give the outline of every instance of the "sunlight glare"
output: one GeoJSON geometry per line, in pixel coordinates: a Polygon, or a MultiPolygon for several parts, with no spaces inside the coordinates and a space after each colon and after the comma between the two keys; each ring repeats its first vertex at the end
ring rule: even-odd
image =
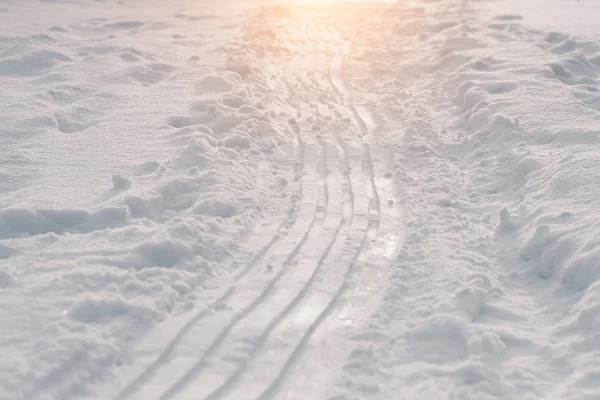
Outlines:
{"type": "Polygon", "coordinates": [[[396,0],[279,0],[278,3],[291,4],[297,4],[315,6],[326,5],[330,5],[333,3],[394,3],[396,0]]]}

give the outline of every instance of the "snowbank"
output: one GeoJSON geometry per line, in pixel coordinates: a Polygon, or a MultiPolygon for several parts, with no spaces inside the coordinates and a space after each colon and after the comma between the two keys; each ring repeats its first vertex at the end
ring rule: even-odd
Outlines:
{"type": "Polygon", "coordinates": [[[268,198],[285,200],[277,183],[290,172],[286,168],[263,170],[264,161],[276,162],[282,130],[263,107],[264,94],[253,87],[252,71],[225,61],[225,55],[247,59],[252,56],[242,49],[238,54],[225,54],[231,46],[241,48],[232,34],[236,26],[222,27],[221,14],[240,12],[243,6],[189,9],[178,4],[146,3],[140,15],[139,5],[111,2],[74,2],[68,3],[42,2],[34,6],[15,3],[0,9],[0,81],[2,85],[0,119],[0,309],[3,315],[0,344],[6,351],[0,366],[0,399],[66,399],[90,397],[98,384],[111,381],[120,366],[130,362],[128,350],[160,321],[204,305],[204,293],[214,276],[232,274],[253,251],[240,245],[262,218],[279,212],[283,205],[268,198]],[[124,19],[122,15],[136,15],[136,19],[124,19]]]}
{"type": "Polygon", "coordinates": [[[45,210],[24,209],[8,208],[0,211],[0,239],[14,238],[51,233],[59,234],[70,233],[88,233],[98,230],[117,227],[126,224],[130,216],[127,207],[109,207],[93,212],[82,210],[74,210],[70,209],[58,210],[49,209],[45,210]]]}
{"type": "MultiPolygon", "coordinates": [[[[385,119],[374,135],[383,146],[395,145],[396,178],[407,192],[407,237],[385,297],[368,322],[356,329],[352,336],[354,345],[333,393],[342,398],[433,398],[482,399],[548,398],[594,399],[600,396],[597,374],[598,335],[592,327],[598,327],[600,261],[598,250],[599,198],[597,150],[600,140],[598,84],[600,77],[598,30],[586,37],[581,35],[581,27],[548,17],[540,23],[538,16],[571,10],[564,3],[464,2],[429,3],[419,10],[401,1],[387,10],[362,13],[364,34],[357,35],[346,69],[356,91],[385,119]]],[[[582,2],[581,9],[594,9],[595,5],[582,2]]],[[[574,15],[580,15],[579,5],[573,8],[574,15]]]]}

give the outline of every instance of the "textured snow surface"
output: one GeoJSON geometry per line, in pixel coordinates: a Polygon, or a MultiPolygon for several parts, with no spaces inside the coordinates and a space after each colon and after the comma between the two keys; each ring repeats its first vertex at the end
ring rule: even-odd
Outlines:
{"type": "Polygon", "coordinates": [[[600,27],[600,6],[596,1],[422,0],[390,2],[246,1],[27,1],[0,4],[0,378],[0,400],[126,399],[269,399],[600,400],[600,27]]]}

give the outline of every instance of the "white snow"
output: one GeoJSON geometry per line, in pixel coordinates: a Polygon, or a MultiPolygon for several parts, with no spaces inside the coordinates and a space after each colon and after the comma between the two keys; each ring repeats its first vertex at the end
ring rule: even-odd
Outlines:
{"type": "Polygon", "coordinates": [[[595,0],[561,0],[261,1],[73,1],[10,2],[0,5],[0,341],[0,400],[126,399],[461,399],[600,399],[600,184],[600,5],[595,0]]]}

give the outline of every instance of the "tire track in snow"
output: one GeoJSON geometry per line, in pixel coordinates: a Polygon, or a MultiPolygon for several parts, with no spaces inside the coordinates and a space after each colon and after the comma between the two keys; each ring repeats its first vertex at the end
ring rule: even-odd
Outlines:
{"type": "MultiPolygon", "coordinates": [[[[298,244],[283,263],[285,267],[295,256],[299,250],[305,243],[315,223],[323,223],[327,212],[328,192],[326,181],[323,177],[324,165],[323,166],[324,155],[321,155],[320,161],[317,165],[317,175],[322,175],[316,185],[321,189],[317,191],[320,193],[314,213],[311,225],[298,244]]],[[[256,299],[241,315],[238,315],[226,329],[229,330],[247,314],[257,307],[263,299],[264,296],[256,299]]],[[[284,271],[282,270],[269,284],[264,293],[266,295],[268,291],[272,290],[275,284],[282,276],[284,271]]],[[[296,127],[295,129],[297,133],[294,140],[295,143],[301,143],[300,128],[296,127]]],[[[217,341],[209,348],[215,349],[221,341],[217,341]]],[[[170,395],[171,391],[167,391],[163,397],[166,398],[170,395]]],[[[322,154],[322,146],[316,150],[322,154]]],[[[203,358],[206,358],[212,353],[208,352],[203,358]]],[[[195,375],[193,367],[190,374],[195,375]]],[[[203,365],[205,363],[198,363],[203,365]]]]}
{"type": "MultiPolygon", "coordinates": [[[[402,210],[397,203],[397,190],[392,190],[391,172],[375,175],[370,145],[364,141],[360,147],[361,168],[364,179],[365,187],[362,205],[366,213],[356,219],[361,222],[354,225],[348,247],[349,251],[343,255],[336,268],[330,268],[323,280],[323,289],[309,300],[305,306],[307,310],[322,310],[304,331],[298,328],[299,322],[291,317],[280,331],[276,331],[275,335],[289,342],[291,336],[300,337],[292,352],[275,377],[270,378],[270,385],[258,396],[247,397],[263,400],[282,397],[284,388],[293,389],[286,392],[289,396],[294,391],[308,398],[326,398],[325,388],[336,380],[331,371],[339,371],[349,351],[335,346],[318,349],[322,353],[319,360],[310,364],[305,361],[303,367],[292,376],[306,357],[306,351],[314,334],[336,311],[343,310],[349,305],[347,295],[352,296],[353,302],[357,299],[356,293],[369,293],[371,299],[359,299],[371,304],[379,299],[385,289],[387,282],[386,273],[389,269],[389,263],[381,261],[394,259],[401,237],[401,228],[402,210]],[[382,224],[381,213],[381,202],[378,187],[383,188],[383,194],[388,203],[382,224]],[[362,226],[365,233],[361,236],[356,229],[356,225],[362,226]],[[335,285],[341,280],[342,284],[333,292],[335,285]],[[378,260],[367,265],[370,257],[378,260]],[[365,285],[360,285],[364,279],[365,285]]],[[[348,92],[339,73],[330,73],[327,77],[331,88],[337,93],[339,101],[347,111],[336,109],[339,115],[345,114],[353,119],[363,138],[375,129],[375,124],[367,109],[356,107],[348,107],[345,102],[348,92]]],[[[269,358],[265,356],[262,364],[255,364],[251,370],[255,373],[246,379],[238,393],[237,398],[251,390],[265,377],[255,371],[267,371],[277,368],[269,364],[269,358]]],[[[358,308],[350,306],[352,312],[346,314],[350,317],[356,317],[355,321],[366,318],[370,313],[370,307],[358,308]]],[[[330,70],[341,71],[343,61],[339,56],[330,70]]]]}
{"type": "MultiPolygon", "coordinates": [[[[323,289],[332,300],[324,307],[326,296],[315,296],[305,304],[308,309],[318,310],[321,305],[322,311],[312,322],[304,331],[293,328],[299,324],[290,316],[282,325],[289,329],[277,330],[273,334],[290,347],[290,336],[297,338],[296,346],[285,362],[281,362],[281,343],[273,343],[270,357],[265,356],[253,366],[233,396],[226,398],[257,398],[262,399],[279,398],[296,393],[303,398],[327,398],[327,388],[333,385],[351,351],[342,344],[351,342],[354,332],[371,314],[386,289],[390,270],[390,262],[395,258],[403,236],[403,208],[400,201],[401,195],[392,180],[393,158],[388,156],[387,172],[382,171],[382,152],[378,151],[374,154],[367,140],[377,127],[373,114],[365,107],[348,103],[352,91],[343,80],[344,56],[349,54],[351,47],[334,44],[327,73],[320,76],[318,69],[322,67],[322,58],[317,60],[315,77],[312,81],[315,86],[334,94],[333,98],[337,100],[324,102],[339,117],[353,123],[360,135],[358,150],[363,177],[364,189],[356,191],[365,195],[357,201],[357,208],[365,211],[360,220],[365,231],[361,237],[353,226],[355,252],[351,262],[346,258],[339,263],[340,268],[331,268],[327,271],[338,271],[323,278],[323,289]],[[270,384],[259,396],[255,396],[259,382],[264,381],[265,376],[257,371],[274,371],[269,374],[270,384]],[[328,282],[338,282],[343,282],[334,294],[328,282]],[[269,363],[268,358],[278,357],[279,363],[269,363]],[[380,168],[374,169],[374,158],[380,168]],[[306,354],[311,344],[315,349],[306,354]],[[361,240],[360,246],[356,246],[356,240],[361,240]],[[341,280],[339,271],[345,271],[341,280]],[[324,89],[324,80],[328,87],[324,89]],[[323,344],[328,339],[331,343],[323,344]],[[345,263],[349,267],[344,270],[345,263]]],[[[330,37],[342,37],[335,27],[330,30],[330,37]]]]}
{"type": "MultiPolygon", "coordinates": [[[[356,215],[355,222],[354,197],[350,177],[350,168],[347,148],[341,141],[338,134],[336,138],[339,152],[340,169],[344,179],[344,209],[349,211],[350,217],[344,217],[342,221],[343,227],[331,253],[334,265],[328,265],[315,271],[300,301],[285,316],[269,334],[273,336],[270,341],[262,340],[260,345],[264,347],[261,352],[255,347],[250,356],[227,380],[206,398],[212,400],[225,398],[236,399],[248,398],[257,399],[273,398],[277,395],[301,359],[312,335],[332,312],[346,290],[349,277],[354,273],[355,265],[369,239],[375,239],[379,225],[380,205],[373,173],[373,166],[369,146],[365,143],[362,148],[361,157],[361,168],[366,187],[359,203],[363,212],[356,215]],[[270,382],[265,388],[261,382],[270,382]]],[[[321,84],[315,80],[316,86],[321,84]]]]}
{"type": "MultiPolygon", "coordinates": [[[[272,388],[261,396],[260,400],[284,398],[294,398],[295,393],[300,398],[322,399],[331,398],[330,390],[341,375],[346,361],[352,350],[350,343],[355,336],[359,335],[362,324],[372,313],[386,290],[391,272],[389,265],[394,260],[403,237],[403,211],[399,202],[390,202],[383,210],[379,235],[373,239],[365,233],[360,249],[342,279],[342,284],[320,318],[319,325],[312,329],[300,345],[302,350],[298,350],[298,355],[293,361],[292,365],[272,383],[272,388]]],[[[387,174],[382,174],[375,177],[383,199],[390,200],[398,198],[398,194],[387,174]]],[[[364,230],[371,222],[369,215],[369,200],[367,192],[363,190],[363,199],[357,203],[357,207],[363,209],[362,224],[364,230]]],[[[370,179],[363,175],[365,182],[370,179]]]]}
{"type": "MultiPolygon", "coordinates": [[[[342,226],[341,211],[329,210],[329,205],[335,206],[338,202],[329,200],[327,181],[327,170],[324,162],[319,162],[319,174],[325,186],[321,188],[321,198],[325,199],[318,207],[318,213],[325,216],[320,234],[309,237],[305,245],[300,248],[294,262],[289,263],[289,271],[283,270],[270,287],[233,323],[223,333],[200,361],[173,386],[162,395],[160,399],[170,399],[177,395],[207,398],[214,398],[219,392],[212,395],[208,392],[212,389],[219,390],[215,385],[222,381],[235,380],[244,368],[245,362],[253,357],[268,338],[270,333],[289,312],[294,309],[310,287],[315,275],[332,249],[342,226]],[[260,318],[252,319],[252,313],[260,308],[260,318]],[[211,369],[203,368],[208,365],[207,358],[214,359],[211,369]],[[265,327],[264,319],[268,321],[265,327]]],[[[327,161],[327,154],[324,144],[317,136],[316,140],[321,161],[327,161]]],[[[332,180],[333,186],[339,188],[338,198],[342,192],[338,181],[332,180]]]]}
{"type": "MultiPolygon", "coordinates": [[[[314,193],[318,193],[315,209],[312,213],[313,217],[309,224],[302,229],[303,234],[290,235],[290,237],[298,236],[296,245],[287,254],[281,265],[279,272],[269,280],[261,277],[240,284],[235,296],[231,295],[221,304],[234,302],[243,304],[208,345],[203,354],[189,366],[189,361],[185,362],[186,366],[174,369],[187,371],[177,379],[158,398],[162,400],[171,399],[190,384],[209,364],[210,358],[214,356],[235,326],[260,306],[270,295],[277,284],[288,271],[287,267],[305,244],[313,231],[321,228],[327,213],[327,200],[326,187],[324,182],[312,184],[314,193]]],[[[298,218],[301,223],[309,219],[306,211],[300,211],[298,218]]],[[[323,168],[319,166],[326,160],[319,159],[315,168],[316,173],[323,168]]],[[[314,206],[314,202],[302,202],[308,207],[314,206]]],[[[269,263],[267,269],[273,264],[269,263]]],[[[311,191],[307,190],[305,194],[311,191]]]]}
{"type": "MultiPolygon", "coordinates": [[[[275,244],[284,239],[290,232],[302,212],[294,210],[298,207],[295,200],[283,220],[279,225],[275,233],[266,245],[261,248],[244,268],[234,276],[234,283],[223,293],[215,299],[211,301],[209,305],[194,314],[180,329],[176,331],[155,360],[142,370],[133,380],[128,383],[114,396],[114,400],[128,398],[153,377],[160,368],[166,365],[181,342],[200,321],[207,317],[217,309],[219,305],[225,303],[234,294],[240,283],[269,252],[275,244]]],[[[305,184],[303,177],[305,162],[304,147],[300,137],[297,133],[293,138],[295,160],[293,170],[294,180],[297,184],[290,197],[302,201],[305,184]]]]}
{"type": "MultiPolygon", "coordinates": [[[[248,362],[259,353],[264,346],[272,331],[277,328],[281,321],[289,315],[306,296],[323,268],[324,261],[330,252],[333,256],[340,250],[341,244],[345,243],[352,217],[353,197],[349,175],[345,173],[346,177],[341,185],[341,191],[344,195],[342,216],[331,239],[318,260],[311,274],[294,297],[270,322],[258,337],[257,342],[253,344],[246,358],[241,360],[236,369],[230,373],[222,385],[218,387],[205,398],[210,399],[218,398],[229,390],[232,386],[247,369],[248,362]]],[[[191,378],[185,378],[184,386],[190,384],[189,390],[182,394],[189,393],[196,396],[213,382],[218,382],[222,377],[211,376],[211,370],[200,377],[200,381],[190,382],[191,378]]],[[[324,205],[318,205],[316,212],[325,215],[327,211],[326,207],[330,204],[328,188],[326,179],[319,179],[320,192],[323,193],[324,205]]],[[[325,144],[318,133],[315,139],[320,160],[326,159],[325,144]]],[[[305,69],[311,67],[312,62],[305,59],[303,63],[292,59],[293,71],[299,66],[305,69]]],[[[347,152],[344,146],[344,151],[340,153],[340,157],[344,159],[342,170],[349,171],[347,152]]],[[[287,288],[292,287],[294,282],[298,283],[306,279],[294,280],[294,275],[288,275],[290,283],[281,286],[287,288]]],[[[318,174],[323,178],[327,176],[327,171],[323,168],[326,164],[321,162],[318,174]]],[[[299,83],[298,88],[305,93],[309,90],[308,84],[295,80],[299,83]]],[[[229,345],[224,344],[220,347],[227,350],[237,347],[235,339],[229,339],[234,342],[229,345]]],[[[168,391],[163,395],[164,399],[186,388],[182,387],[172,391],[168,391]]],[[[319,110],[315,107],[315,111],[304,108],[306,114],[319,116],[319,110]]],[[[300,136],[301,127],[297,125],[293,126],[300,136]]],[[[261,314],[265,314],[265,305],[261,304],[261,314]]],[[[312,118],[308,116],[300,121],[306,121],[312,118]]],[[[227,353],[225,353],[221,359],[227,359],[227,353]]],[[[228,339],[234,337],[233,333],[229,334],[228,339]]],[[[306,125],[302,125],[303,130],[306,130],[306,125]]],[[[235,328],[240,331],[245,331],[241,328],[235,328]]],[[[314,246],[305,246],[309,249],[314,246]]],[[[316,62],[312,68],[316,68],[316,62]]],[[[328,236],[327,232],[323,237],[328,236]]],[[[298,103],[303,103],[300,99],[298,103]]]]}
{"type": "MultiPolygon", "coordinates": [[[[182,329],[167,346],[157,359],[130,384],[120,392],[115,399],[122,399],[135,395],[135,398],[144,399],[156,394],[156,387],[164,386],[164,380],[169,381],[169,376],[163,372],[161,377],[156,377],[156,371],[168,365],[170,370],[177,370],[172,361],[177,362],[175,351],[182,351],[186,348],[195,352],[198,348],[207,347],[205,343],[181,343],[194,341],[189,338],[202,329],[199,322],[209,315],[213,316],[210,322],[214,322],[215,316],[232,298],[243,296],[243,291],[252,285],[266,284],[265,292],[271,290],[277,281],[285,272],[284,266],[287,266],[307,240],[310,233],[322,223],[326,213],[326,187],[306,176],[311,172],[317,173],[323,160],[315,160],[310,157],[305,161],[305,147],[300,136],[295,135],[293,141],[297,149],[296,156],[295,174],[304,172],[302,179],[295,178],[300,181],[301,205],[300,210],[294,218],[294,224],[290,221],[284,221],[279,232],[271,240],[263,251],[248,264],[237,280],[235,284],[203,311],[197,313],[190,323],[185,325],[182,329]],[[274,264],[279,264],[281,269],[271,281],[256,275],[255,266],[260,262],[263,270],[274,264]],[[289,251],[290,242],[296,242],[295,246],[289,251]],[[283,243],[282,250],[277,254],[276,249],[283,243]],[[154,383],[152,377],[157,379],[163,383],[154,383]],[[254,272],[252,276],[247,276],[250,272],[254,272]]],[[[233,320],[225,328],[231,327],[242,318],[243,314],[258,306],[260,299],[255,299],[250,305],[233,316],[233,320]]],[[[218,344],[218,338],[216,338],[213,344],[218,344]]],[[[188,364],[190,360],[179,363],[188,364]]],[[[220,322],[226,325],[226,320],[220,322]]],[[[253,300],[247,299],[249,303],[253,300]]]]}
{"type": "Polygon", "coordinates": [[[379,230],[381,211],[381,204],[377,187],[374,177],[374,171],[371,153],[370,146],[365,140],[367,135],[373,132],[376,128],[376,124],[369,110],[362,106],[350,105],[346,102],[349,95],[349,90],[342,77],[343,63],[343,56],[335,56],[330,62],[329,69],[329,77],[328,81],[333,89],[336,93],[341,105],[350,111],[351,117],[359,131],[362,140],[361,147],[361,165],[364,173],[367,178],[367,190],[369,194],[369,221],[368,234],[370,238],[374,239],[377,235],[379,230]]]}
{"type": "Polygon", "coordinates": [[[340,234],[336,239],[330,256],[323,268],[317,271],[307,292],[296,306],[271,333],[271,340],[264,347],[259,355],[244,368],[246,373],[237,384],[234,380],[222,389],[219,397],[210,397],[206,399],[260,399],[273,398],[290,376],[305,350],[311,336],[325,319],[343,291],[345,276],[352,267],[366,240],[367,213],[367,200],[365,194],[358,195],[357,204],[363,212],[354,210],[355,196],[351,182],[347,147],[338,141],[338,149],[340,168],[346,188],[344,192],[344,207],[347,213],[340,234]],[[232,393],[232,389],[239,389],[232,393]]]}
{"type": "Polygon", "coordinates": [[[373,164],[371,156],[370,146],[363,141],[361,151],[361,165],[363,173],[367,177],[366,188],[369,199],[368,211],[369,217],[369,224],[367,228],[367,233],[369,238],[374,239],[377,237],[380,225],[381,207],[379,195],[374,177],[373,164]]]}
{"type": "MultiPolygon", "coordinates": [[[[268,347],[272,346],[273,336],[281,337],[277,332],[288,330],[288,321],[296,314],[303,311],[308,299],[314,297],[315,290],[322,291],[323,275],[327,274],[330,262],[337,259],[343,247],[347,242],[347,238],[353,218],[353,205],[354,201],[352,188],[349,177],[347,157],[346,147],[338,147],[340,170],[342,177],[341,191],[343,195],[342,208],[342,217],[336,229],[335,234],[331,239],[306,283],[284,310],[272,321],[267,330],[263,332],[262,340],[253,348],[249,355],[229,378],[209,395],[205,400],[214,400],[226,397],[235,399],[248,398],[254,398],[249,387],[253,383],[263,381],[254,375],[259,371],[264,371],[263,366],[260,362],[268,347]],[[243,393],[235,392],[230,392],[241,385],[243,393]]],[[[278,356],[283,356],[282,351],[278,351],[278,356]]],[[[286,360],[285,365],[292,361],[286,360]]],[[[309,320],[311,316],[306,316],[309,320]]]]}
{"type": "MultiPolygon", "coordinates": [[[[233,296],[240,285],[239,281],[247,275],[255,266],[258,262],[262,260],[273,247],[277,243],[288,233],[295,219],[286,218],[278,228],[274,236],[253,259],[235,278],[236,283],[207,307],[197,313],[174,334],[173,339],[169,342],[156,359],[119,392],[115,398],[126,398],[132,395],[145,384],[149,383],[157,372],[163,367],[167,365],[182,342],[194,329],[199,322],[219,308],[233,296]]],[[[327,186],[321,181],[319,182],[320,192],[324,194],[319,199],[313,220],[305,235],[286,261],[294,257],[298,250],[304,243],[315,221],[323,220],[327,211],[327,186]]],[[[294,168],[297,181],[298,171],[302,172],[304,165],[303,145],[298,133],[293,140],[296,150],[297,161],[294,168]]],[[[307,90],[307,84],[303,81],[298,81],[298,88],[307,90]]],[[[290,86],[285,79],[281,79],[288,93],[292,92],[290,86]]],[[[310,67],[311,62],[304,62],[304,68],[310,67]]],[[[302,179],[300,179],[300,197],[302,192],[302,179]]],[[[315,58],[312,68],[316,66],[317,59],[315,58]]],[[[277,77],[281,78],[282,72],[277,77]]]]}
{"type": "MultiPolygon", "coordinates": [[[[357,261],[368,241],[368,227],[369,223],[365,214],[354,213],[354,217],[352,234],[347,237],[345,245],[345,250],[323,278],[322,289],[312,297],[305,305],[305,309],[310,310],[309,314],[316,317],[309,323],[307,328],[296,320],[290,320],[285,330],[280,333],[281,337],[288,338],[295,335],[298,341],[292,352],[268,387],[255,399],[264,400],[277,398],[283,388],[290,379],[294,371],[301,361],[312,337],[316,331],[329,317],[347,289],[349,276],[353,273],[357,261]]],[[[360,202],[364,207],[364,202],[360,202]]]]}
{"type": "MultiPolygon", "coordinates": [[[[335,312],[347,309],[344,303],[345,296],[360,285],[359,279],[366,271],[365,265],[370,255],[380,259],[376,252],[385,238],[380,236],[381,216],[381,202],[378,189],[382,182],[374,169],[370,145],[364,141],[360,147],[360,163],[361,179],[351,179],[352,170],[346,145],[337,137],[341,177],[342,209],[338,225],[334,228],[330,223],[337,219],[337,212],[329,209],[336,191],[328,185],[326,164],[327,156],[326,145],[319,134],[314,139],[317,146],[318,160],[316,168],[319,180],[313,183],[319,194],[312,222],[305,235],[283,263],[283,267],[251,304],[241,309],[209,345],[201,358],[192,357],[184,374],[175,378],[159,399],[167,399],[183,397],[215,399],[228,398],[278,398],[283,390],[298,387],[292,378],[310,376],[313,370],[305,368],[298,371],[299,365],[308,358],[306,352],[316,333],[335,312]],[[253,312],[260,310],[261,315],[269,314],[266,328],[262,320],[252,321],[253,312]],[[310,249],[317,245],[323,250],[318,260],[310,249]],[[284,267],[295,268],[292,264],[296,259],[303,263],[294,271],[289,273],[284,267]],[[362,181],[364,188],[355,190],[352,180],[362,181]],[[320,235],[313,235],[314,223],[323,229],[320,235]],[[268,380],[261,374],[261,370],[269,374],[268,380]],[[314,267],[303,269],[304,264],[314,267]]],[[[367,109],[347,105],[348,91],[340,75],[332,73],[337,67],[329,65],[322,54],[314,54],[300,62],[296,56],[291,59],[291,68],[280,71],[269,69],[269,77],[279,81],[285,91],[284,97],[294,116],[290,122],[296,134],[293,141],[296,148],[302,148],[301,139],[308,136],[315,117],[319,123],[333,114],[322,110],[330,109],[353,122],[363,138],[373,129],[372,119],[367,109]],[[321,98],[320,93],[331,93],[338,102],[321,98]],[[309,79],[301,79],[298,69],[309,75],[309,79]]],[[[331,370],[339,369],[345,359],[345,352],[335,355],[331,370]]],[[[350,306],[351,314],[358,314],[357,319],[366,318],[366,311],[350,306]]],[[[318,40],[313,40],[312,52],[316,53],[320,49],[318,40]]],[[[259,293],[250,280],[247,293],[259,293]]],[[[188,350],[197,352],[197,346],[190,346],[188,350]]],[[[268,85],[271,90],[279,87],[268,85]]],[[[334,380],[330,379],[322,387],[334,380]]]]}
{"type": "MultiPolygon", "coordinates": [[[[296,392],[312,398],[327,398],[326,388],[334,382],[337,375],[333,375],[331,371],[339,371],[350,352],[333,344],[319,347],[319,350],[311,353],[313,360],[307,360],[302,353],[309,343],[310,336],[314,334],[318,325],[335,316],[323,329],[321,340],[329,333],[344,342],[343,337],[349,342],[355,333],[352,328],[359,327],[372,312],[386,289],[390,273],[389,263],[394,260],[403,237],[404,208],[401,204],[402,194],[392,181],[393,157],[388,155],[386,168],[382,168],[384,163],[381,148],[377,153],[379,171],[375,171],[371,146],[365,141],[366,137],[376,129],[376,122],[367,108],[355,105],[349,106],[347,100],[351,92],[343,79],[344,57],[346,48],[331,50],[329,72],[326,77],[328,85],[336,95],[339,105],[327,103],[340,117],[349,119],[357,128],[363,140],[359,147],[362,171],[365,178],[365,188],[368,198],[368,221],[367,234],[360,250],[344,278],[344,283],[314,329],[309,329],[298,347],[296,354],[282,370],[280,375],[272,381],[271,387],[261,395],[260,399],[275,398],[281,395],[285,388],[289,389],[286,393],[296,392]],[[303,368],[297,368],[304,358],[303,368]],[[339,337],[340,329],[344,329],[343,336],[339,337]],[[293,380],[290,375],[297,370],[293,380]],[[316,377],[323,377],[320,382],[316,377]]],[[[266,365],[255,368],[267,369],[266,365]]]]}
{"type": "MultiPolygon", "coordinates": [[[[328,391],[342,373],[343,367],[351,351],[347,344],[357,335],[356,331],[372,313],[386,290],[391,272],[390,264],[396,257],[403,238],[404,209],[402,205],[403,197],[402,191],[393,184],[393,157],[380,149],[376,153],[375,161],[379,168],[374,168],[373,154],[368,143],[362,142],[359,146],[362,172],[365,178],[365,189],[368,194],[367,216],[368,220],[367,232],[361,249],[344,277],[343,284],[322,318],[322,323],[312,332],[312,349],[307,341],[304,345],[305,350],[310,350],[308,354],[300,354],[295,366],[296,372],[292,379],[281,376],[281,381],[274,381],[272,390],[264,394],[260,399],[280,398],[284,396],[293,396],[296,392],[300,397],[313,398],[329,398],[332,393],[328,391]]],[[[358,108],[352,112],[352,117],[363,121],[359,126],[363,135],[374,129],[374,122],[366,110],[358,108]]],[[[337,81],[335,75],[331,82],[337,81]]]]}
{"type": "Polygon", "coordinates": [[[358,262],[359,266],[353,275],[348,276],[349,286],[354,289],[352,296],[355,304],[363,304],[365,307],[355,307],[349,306],[352,311],[348,311],[345,317],[346,321],[357,321],[364,317],[369,311],[366,303],[372,303],[378,294],[382,293],[386,284],[390,261],[394,260],[403,237],[404,207],[400,204],[404,201],[402,191],[393,184],[393,158],[391,154],[386,154],[384,149],[379,149],[378,154],[380,169],[386,172],[376,174],[372,157],[371,147],[366,140],[377,128],[377,123],[371,111],[366,107],[358,105],[347,105],[347,99],[352,91],[343,80],[344,57],[343,53],[332,58],[330,69],[330,81],[332,86],[336,91],[341,102],[350,109],[352,119],[359,130],[362,138],[361,149],[361,161],[363,172],[367,179],[366,184],[369,195],[369,220],[368,235],[371,240],[364,253],[360,255],[358,262]],[[383,195],[385,201],[384,218],[382,218],[382,202],[379,195],[383,195]],[[372,262],[373,258],[384,262],[372,262]]]}

